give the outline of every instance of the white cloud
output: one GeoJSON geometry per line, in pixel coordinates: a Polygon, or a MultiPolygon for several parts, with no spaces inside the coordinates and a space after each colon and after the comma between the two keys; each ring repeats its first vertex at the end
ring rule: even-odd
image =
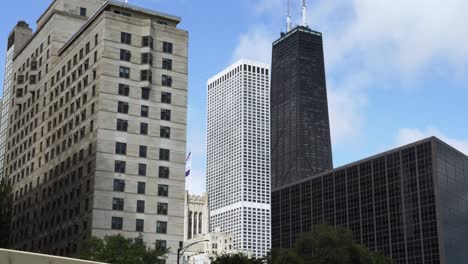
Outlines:
{"type": "Polygon", "coordinates": [[[331,51],[329,59],[332,65],[341,64],[343,59],[352,59],[365,63],[364,67],[371,72],[382,71],[402,73],[406,75],[414,74],[434,62],[445,62],[455,67],[466,64],[468,57],[468,34],[462,34],[468,26],[468,17],[465,12],[468,8],[468,1],[464,0],[392,0],[367,0],[337,1],[321,0],[312,7],[311,23],[315,25],[324,25],[327,44],[331,51]]]}
{"type": "Polygon", "coordinates": [[[341,144],[359,136],[365,121],[364,107],[367,105],[367,100],[366,90],[360,87],[366,87],[369,77],[363,73],[357,73],[353,74],[349,74],[347,78],[342,82],[336,82],[330,81],[328,87],[328,95],[331,131],[332,140],[333,144],[341,144]]]}
{"type": "Polygon", "coordinates": [[[437,129],[435,128],[429,127],[424,130],[417,129],[413,128],[403,128],[399,130],[397,136],[396,140],[396,144],[399,146],[405,145],[420,140],[433,136],[437,137],[446,143],[457,149],[462,152],[468,155],[468,139],[458,139],[452,138],[446,135],[437,129]]]}
{"type": "Polygon", "coordinates": [[[239,41],[233,53],[232,60],[233,61],[240,59],[248,59],[262,62],[266,63],[271,64],[272,43],[274,39],[274,34],[268,30],[263,26],[258,25],[251,27],[246,33],[240,34],[239,41]]]}

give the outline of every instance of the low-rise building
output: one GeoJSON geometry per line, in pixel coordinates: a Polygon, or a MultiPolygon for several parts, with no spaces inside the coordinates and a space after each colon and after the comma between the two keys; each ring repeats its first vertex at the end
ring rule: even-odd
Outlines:
{"type": "MultiPolygon", "coordinates": [[[[191,264],[208,264],[217,257],[221,255],[230,254],[234,254],[243,253],[237,250],[234,250],[233,245],[233,240],[232,235],[224,233],[216,232],[212,232],[207,234],[196,236],[196,237],[185,242],[185,246],[193,244],[193,246],[190,246],[184,254],[184,263],[191,264]]],[[[249,256],[252,256],[252,253],[245,253],[249,256]]]]}

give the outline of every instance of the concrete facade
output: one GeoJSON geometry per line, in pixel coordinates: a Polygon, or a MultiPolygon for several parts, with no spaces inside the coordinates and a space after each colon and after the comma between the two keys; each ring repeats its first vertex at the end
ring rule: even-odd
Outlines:
{"type": "Polygon", "coordinates": [[[206,193],[200,196],[196,195],[191,195],[186,191],[184,226],[184,241],[187,241],[200,235],[204,235],[209,233],[209,213],[208,194],[206,193]]]}
{"type": "Polygon", "coordinates": [[[0,263],[11,264],[33,264],[31,263],[38,264],[104,264],[101,262],[96,262],[67,258],[48,255],[19,251],[0,249],[0,263]]]}
{"type": "MultiPolygon", "coordinates": [[[[201,235],[187,241],[186,240],[186,245],[200,241],[205,241],[194,245],[189,248],[184,254],[184,258],[185,263],[192,264],[207,264],[211,263],[211,259],[216,259],[216,257],[221,255],[228,254],[234,254],[241,253],[233,248],[233,239],[231,235],[223,233],[216,232],[212,232],[207,234],[201,235]]],[[[246,255],[252,256],[251,253],[246,255]]]]}
{"type": "Polygon", "coordinates": [[[188,71],[188,32],[177,28],[180,18],[116,1],[80,0],[55,0],[38,21],[38,29],[30,37],[23,48],[14,53],[12,64],[11,98],[4,100],[10,107],[6,141],[5,174],[14,184],[14,214],[11,247],[18,249],[67,256],[78,256],[80,241],[93,235],[98,237],[120,233],[128,237],[135,237],[142,233],[145,242],[151,247],[156,241],[159,246],[172,248],[167,262],[175,261],[175,252],[183,238],[185,181],[184,173],[186,142],[188,71]]]}

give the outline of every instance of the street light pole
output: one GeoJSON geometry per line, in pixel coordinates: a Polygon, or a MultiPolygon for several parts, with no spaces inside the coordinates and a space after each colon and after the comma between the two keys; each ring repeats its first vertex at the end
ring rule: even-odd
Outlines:
{"type": "Polygon", "coordinates": [[[199,244],[197,243],[208,242],[211,240],[199,240],[201,241],[194,242],[184,247],[181,246],[183,245],[180,245],[177,251],[177,264],[180,264],[180,257],[183,256],[183,255],[187,249],[194,245],[199,244]]]}

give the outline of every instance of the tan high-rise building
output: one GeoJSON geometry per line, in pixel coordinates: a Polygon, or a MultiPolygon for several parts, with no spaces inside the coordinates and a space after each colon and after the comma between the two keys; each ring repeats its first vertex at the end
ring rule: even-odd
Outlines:
{"type": "Polygon", "coordinates": [[[188,32],[177,28],[181,18],[116,1],[86,0],[55,0],[37,21],[37,29],[34,33],[25,22],[20,22],[10,35],[6,77],[4,87],[5,94],[0,134],[3,140],[3,173],[14,185],[14,201],[11,246],[16,249],[68,256],[78,256],[80,241],[91,236],[102,236],[120,233],[127,237],[137,237],[140,233],[149,247],[155,244],[171,249],[167,263],[174,263],[179,242],[183,241],[185,186],[184,167],[186,146],[188,53],[188,32]]]}

